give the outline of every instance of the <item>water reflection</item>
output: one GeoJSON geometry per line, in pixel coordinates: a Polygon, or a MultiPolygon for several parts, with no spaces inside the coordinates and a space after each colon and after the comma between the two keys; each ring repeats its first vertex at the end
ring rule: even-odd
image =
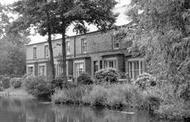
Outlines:
{"type": "Polygon", "coordinates": [[[10,99],[0,98],[0,122],[168,122],[166,121],[157,121],[147,113],[145,112],[137,112],[133,115],[128,114],[115,111],[112,111],[104,109],[95,109],[88,107],[84,107],[74,106],[72,105],[68,106],[47,104],[42,102],[38,102],[37,100],[22,100],[10,99]]]}

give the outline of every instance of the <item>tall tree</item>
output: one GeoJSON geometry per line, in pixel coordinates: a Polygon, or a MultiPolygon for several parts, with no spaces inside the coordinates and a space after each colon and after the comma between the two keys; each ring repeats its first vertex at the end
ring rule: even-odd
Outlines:
{"type": "Polygon", "coordinates": [[[53,56],[52,39],[51,40],[52,30],[52,25],[54,18],[55,15],[54,14],[55,5],[54,3],[53,5],[51,0],[21,0],[19,1],[14,3],[13,6],[13,10],[20,14],[17,20],[13,22],[12,26],[13,27],[9,29],[12,31],[30,30],[30,28],[35,27],[36,30],[43,36],[47,34],[48,36],[49,51],[50,53],[51,79],[54,79],[55,77],[55,72],[53,56]]]}
{"type": "MultiPolygon", "coordinates": [[[[183,66],[185,62],[186,65],[189,60],[190,62],[190,25],[190,0],[132,0],[131,5],[131,9],[127,13],[128,16],[130,16],[132,21],[138,25],[135,32],[134,31],[135,37],[135,43],[137,43],[141,49],[143,49],[150,65],[150,71],[156,74],[162,73],[161,76],[166,76],[167,79],[176,85],[176,89],[178,88],[179,84],[189,80],[180,80],[182,71],[180,70],[183,66]]],[[[189,73],[186,72],[184,75],[189,73]]],[[[188,67],[190,66],[185,65],[188,67]]]]}
{"type": "Polygon", "coordinates": [[[65,81],[67,81],[66,72],[66,47],[65,42],[66,38],[65,37],[67,28],[72,24],[74,25],[74,30],[79,33],[84,33],[87,31],[87,27],[86,24],[91,24],[96,25],[98,29],[103,30],[105,30],[109,28],[114,24],[116,15],[113,14],[112,10],[116,3],[115,0],[53,0],[54,4],[57,5],[57,9],[55,10],[56,16],[57,14],[56,23],[55,21],[56,26],[54,26],[55,33],[58,33],[62,35],[62,54],[63,66],[62,64],[63,72],[63,77],[65,81]]]}

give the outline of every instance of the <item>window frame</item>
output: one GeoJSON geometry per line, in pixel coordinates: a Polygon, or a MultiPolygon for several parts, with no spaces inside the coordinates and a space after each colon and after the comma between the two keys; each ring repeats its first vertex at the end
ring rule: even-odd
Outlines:
{"type": "Polygon", "coordinates": [[[46,64],[39,64],[38,67],[38,76],[46,76],[46,64]],[[44,68],[44,72],[41,72],[41,68],[44,68]]]}
{"type": "Polygon", "coordinates": [[[86,38],[82,38],[81,41],[81,53],[83,54],[87,53],[87,39],[86,38]]]}
{"type": "Polygon", "coordinates": [[[37,59],[37,47],[35,45],[33,48],[33,59],[37,59]]]}
{"type": "Polygon", "coordinates": [[[66,42],[66,54],[69,55],[71,54],[70,45],[70,41],[68,39],[66,42]]]}
{"type": "Polygon", "coordinates": [[[135,79],[139,76],[137,75],[140,75],[144,73],[145,71],[145,65],[144,58],[134,58],[132,59],[128,59],[128,65],[127,63],[128,67],[128,73],[130,78],[135,79]],[[138,68],[137,66],[138,63],[138,68]],[[138,69],[138,73],[137,71],[138,69]]]}
{"type": "Polygon", "coordinates": [[[44,57],[47,58],[49,57],[49,45],[47,43],[44,47],[44,57]]]}

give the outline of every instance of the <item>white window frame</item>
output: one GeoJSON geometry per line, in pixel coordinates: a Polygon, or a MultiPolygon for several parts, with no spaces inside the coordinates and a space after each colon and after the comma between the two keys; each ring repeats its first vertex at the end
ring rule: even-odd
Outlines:
{"type": "Polygon", "coordinates": [[[139,74],[138,72],[139,75],[143,73],[145,69],[145,65],[144,58],[134,58],[132,59],[128,59],[128,65],[127,63],[128,67],[129,77],[132,77],[130,78],[135,79],[134,71],[135,73],[134,69],[135,71],[134,67],[135,69],[134,62],[138,61],[139,67],[139,74]],[[131,66],[129,65],[131,61],[132,63],[132,69],[131,66]],[[142,63],[142,68],[141,65],[141,61],[142,63]],[[132,75],[131,73],[132,71],[132,75]]]}
{"type": "Polygon", "coordinates": [[[115,56],[115,58],[105,58],[103,61],[103,68],[113,68],[118,69],[118,60],[115,56]],[[108,63],[109,61],[113,61],[113,67],[110,67],[108,63]],[[115,63],[115,68],[114,65],[114,61],[115,63]],[[106,64],[104,63],[107,62],[106,64]],[[105,67],[105,65],[106,65],[106,66],[105,67]]]}
{"type": "Polygon", "coordinates": [[[86,38],[83,38],[81,39],[81,52],[83,54],[87,53],[87,39],[86,38]],[[86,45],[84,46],[84,44],[86,45]],[[84,43],[85,42],[85,43],[84,43]],[[85,48],[84,48],[85,47],[85,48]]]}
{"type": "Polygon", "coordinates": [[[113,49],[119,49],[121,45],[119,40],[116,40],[114,37],[113,42],[113,49]],[[116,44],[117,42],[119,46],[117,47],[116,48],[116,44]]]}
{"type": "Polygon", "coordinates": [[[37,59],[37,46],[33,46],[32,50],[33,52],[33,59],[37,59]],[[36,49],[36,52],[34,54],[34,49],[36,49]]]}
{"type": "Polygon", "coordinates": [[[44,45],[44,57],[47,58],[49,57],[49,45],[47,44],[44,45]],[[46,47],[47,47],[47,50],[46,50],[46,47]],[[46,51],[48,51],[46,52],[46,51]]]}
{"type": "Polygon", "coordinates": [[[27,74],[30,75],[36,76],[35,75],[35,68],[34,64],[30,64],[32,65],[27,65],[27,74]],[[33,67],[33,71],[32,74],[30,73],[29,72],[28,68],[31,68],[29,67],[33,67]]]}
{"type": "Polygon", "coordinates": [[[38,67],[38,76],[46,76],[46,64],[44,62],[43,64],[39,64],[38,67]],[[40,69],[41,71],[40,67],[43,66],[44,66],[44,73],[41,74],[41,72],[40,69]]]}
{"type": "Polygon", "coordinates": [[[66,54],[69,55],[70,55],[71,51],[70,53],[71,50],[69,49],[71,48],[70,45],[70,41],[68,39],[66,42],[66,54]]]}
{"type": "Polygon", "coordinates": [[[85,72],[86,71],[85,66],[85,61],[83,60],[77,60],[73,62],[73,69],[75,78],[77,78],[80,74],[78,71],[77,73],[76,64],[83,64],[83,71],[81,72],[85,72]]]}

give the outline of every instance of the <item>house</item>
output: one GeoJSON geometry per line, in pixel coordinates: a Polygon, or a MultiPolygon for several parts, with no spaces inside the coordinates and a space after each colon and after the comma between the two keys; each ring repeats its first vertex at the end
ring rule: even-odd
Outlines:
{"type": "MultiPolygon", "coordinates": [[[[94,76],[95,72],[101,69],[106,68],[115,68],[121,72],[127,72],[131,78],[136,78],[140,74],[142,74],[145,70],[145,64],[142,58],[132,58],[127,49],[131,47],[132,41],[125,39],[119,40],[115,39],[114,32],[113,28],[111,30],[104,32],[98,31],[85,34],[68,37],[66,39],[67,63],[66,61],[67,67],[67,75],[76,78],[83,72],[86,72],[92,76],[94,76]]],[[[32,44],[27,45],[26,58],[26,66],[27,74],[32,74],[36,76],[44,75],[49,77],[50,73],[49,67],[50,69],[49,55],[48,44],[49,43],[45,42],[38,43],[32,44]]],[[[54,60],[56,73],[56,77],[62,73],[61,62],[61,39],[57,39],[52,41],[53,48],[54,54],[54,60]]]]}

